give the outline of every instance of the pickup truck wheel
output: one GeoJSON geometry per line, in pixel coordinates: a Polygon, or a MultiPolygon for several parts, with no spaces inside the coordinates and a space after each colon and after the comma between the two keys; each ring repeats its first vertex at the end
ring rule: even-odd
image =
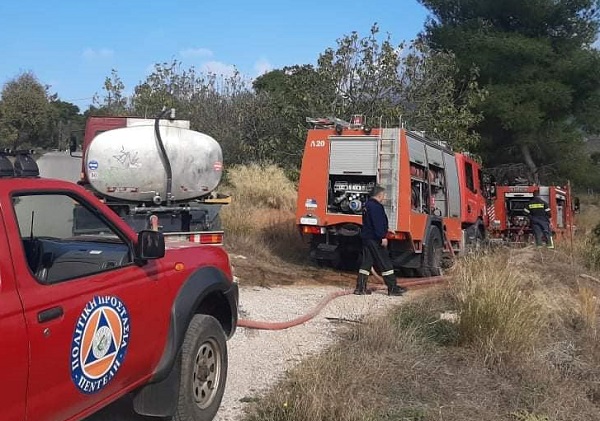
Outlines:
{"type": "Polygon", "coordinates": [[[177,413],[174,419],[178,421],[209,421],[213,419],[220,405],[224,391],[227,373],[228,360],[225,335],[220,325],[215,318],[205,315],[195,315],[189,324],[182,348],[182,362],[179,398],[177,413]]]}

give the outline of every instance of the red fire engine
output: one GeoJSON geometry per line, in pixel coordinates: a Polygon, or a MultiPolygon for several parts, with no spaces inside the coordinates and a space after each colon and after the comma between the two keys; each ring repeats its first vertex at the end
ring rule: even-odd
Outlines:
{"type": "Polygon", "coordinates": [[[297,207],[297,223],[302,233],[310,237],[311,256],[319,262],[329,261],[335,265],[356,261],[360,247],[361,213],[370,191],[377,183],[386,188],[388,200],[384,205],[389,219],[389,251],[395,266],[403,271],[423,276],[439,274],[443,257],[462,252],[467,245],[484,239],[487,220],[480,165],[468,155],[454,152],[443,143],[426,138],[422,133],[399,128],[369,128],[360,116],[347,123],[338,119],[306,119],[315,126],[308,132],[300,177],[297,207]]]}
{"type": "Polygon", "coordinates": [[[509,186],[494,186],[490,195],[490,199],[487,209],[489,220],[489,239],[493,242],[505,242],[514,245],[526,245],[533,242],[533,233],[529,225],[529,219],[524,210],[535,191],[539,189],[540,196],[549,206],[551,210],[551,228],[553,232],[553,240],[560,242],[571,238],[574,228],[574,213],[579,209],[578,200],[572,198],[570,187],[523,185],[511,185],[509,186]]]}

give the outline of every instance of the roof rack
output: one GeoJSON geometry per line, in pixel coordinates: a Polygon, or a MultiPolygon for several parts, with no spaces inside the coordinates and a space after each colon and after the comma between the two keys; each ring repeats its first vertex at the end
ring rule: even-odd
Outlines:
{"type": "Polygon", "coordinates": [[[9,149],[0,150],[0,178],[36,178],[40,176],[39,168],[33,157],[34,150],[17,150],[13,151],[9,149]],[[14,158],[12,161],[9,157],[14,158]]]}

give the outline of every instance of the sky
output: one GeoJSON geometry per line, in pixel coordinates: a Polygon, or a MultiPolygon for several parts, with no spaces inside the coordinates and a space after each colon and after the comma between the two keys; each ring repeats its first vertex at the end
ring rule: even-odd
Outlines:
{"type": "Polygon", "coordinates": [[[422,29],[428,13],[416,0],[342,0],[254,1],[232,0],[211,1],[174,0],[168,1],[142,0],[44,0],[0,0],[0,85],[26,71],[31,71],[61,99],[78,105],[83,111],[89,106],[95,93],[101,93],[104,80],[115,68],[125,84],[127,93],[151,72],[154,63],[170,62],[174,59],[180,60],[184,68],[192,66],[199,70],[222,74],[231,74],[234,65],[245,77],[253,78],[269,70],[295,64],[315,64],[319,54],[329,47],[336,47],[336,39],[355,31],[365,37],[373,23],[377,22],[382,32],[390,33],[395,44],[412,40],[422,29]]]}

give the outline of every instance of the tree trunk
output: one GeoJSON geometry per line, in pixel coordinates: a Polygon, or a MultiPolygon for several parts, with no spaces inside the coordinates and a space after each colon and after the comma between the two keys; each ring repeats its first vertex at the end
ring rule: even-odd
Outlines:
{"type": "Polygon", "coordinates": [[[525,144],[521,144],[521,152],[524,160],[530,171],[530,180],[534,183],[539,185],[539,178],[538,169],[531,155],[531,152],[529,146],[525,144]]]}

